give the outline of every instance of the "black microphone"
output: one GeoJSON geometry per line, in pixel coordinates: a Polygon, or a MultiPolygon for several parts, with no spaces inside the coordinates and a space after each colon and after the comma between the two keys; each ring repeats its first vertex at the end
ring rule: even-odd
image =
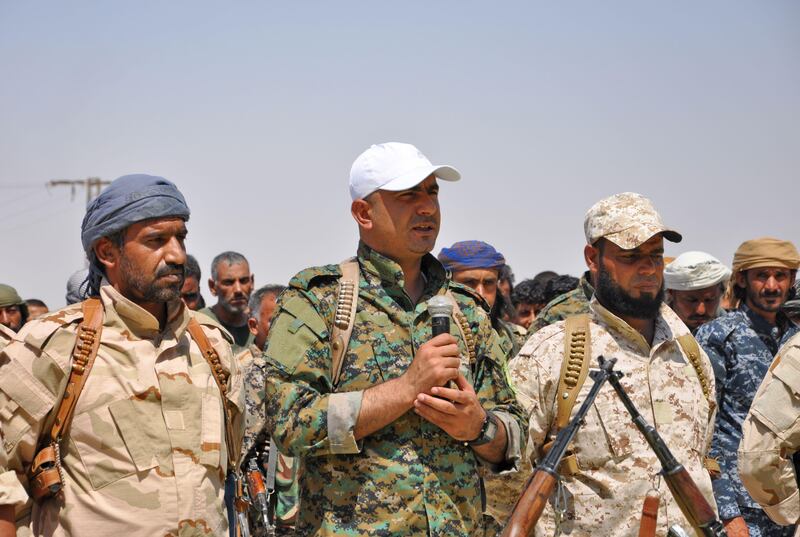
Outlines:
{"type": "Polygon", "coordinates": [[[436,295],[428,300],[428,310],[431,316],[432,332],[432,337],[450,332],[450,319],[453,309],[453,305],[448,299],[441,295],[436,295]]]}
{"type": "MultiPolygon", "coordinates": [[[[449,299],[441,295],[435,295],[427,301],[428,308],[431,318],[431,322],[432,338],[442,334],[450,334],[450,320],[453,310],[453,305],[449,299]]],[[[452,389],[458,389],[457,384],[452,379],[446,383],[445,387],[452,389]]]]}

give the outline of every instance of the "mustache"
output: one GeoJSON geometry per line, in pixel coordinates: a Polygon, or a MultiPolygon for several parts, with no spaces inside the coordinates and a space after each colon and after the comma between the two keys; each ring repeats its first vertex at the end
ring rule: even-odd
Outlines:
{"type": "Polygon", "coordinates": [[[436,227],[437,223],[436,219],[432,217],[419,217],[412,220],[410,224],[411,227],[417,226],[422,224],[429,225],[436,227]]]}
{"type": "Polygon", "coordinates": [[[778,298],[782,296],[783,294],[781,290],[764,290],[759,294],[763,297],[768,298],[778,298]]]}
{"type": "Polygon", "coordinates": [[[162,266],[158,267],[156,273],[156,277],[160,277],[172,275],[177,274],[183,276],[185,272],[184,265],[182,264],[165,264],[162,266]]]}

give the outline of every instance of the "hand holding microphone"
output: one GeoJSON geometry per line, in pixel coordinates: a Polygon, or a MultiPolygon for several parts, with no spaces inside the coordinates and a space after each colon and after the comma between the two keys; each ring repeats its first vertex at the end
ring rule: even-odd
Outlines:
{"type": "MultiPolygon", "coordinates": [[[[453,304],[448,298],[442,295],[436,295],[429,299],[427,303],[429,312],[431,317],[432,337],[434,338],[441,334],[450,334],[450,320],[453,310],[453,304]]],[[[453,380],[449,380],[445,385],[448,389],[459,389],[453,380]]]]}

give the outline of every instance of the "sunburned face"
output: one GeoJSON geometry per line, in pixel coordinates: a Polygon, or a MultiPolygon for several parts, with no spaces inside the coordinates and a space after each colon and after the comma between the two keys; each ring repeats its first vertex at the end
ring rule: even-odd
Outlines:
{"type": "Polygon", "coordinates": [[[200,285],[198,279],[193,276],[186,277],[183,285],[181,289],[181,298],[189,309],[194,310],[198,310],[201,302],[200,285]]]}
{"type": "Polygon", "coordinates": [[[19,305],[10,305],[6,306],[0,307],[0,324],[4,325],[13,331],[18,332],[22,326],[22,312],[19,305]]]}
{"type": "Polygon", "coordinates": [[[218,280],[209,279],[209,286],[212,294],[218,297],[219,304],[229,313],[235,315],[241,315],[247,311],[249,298],[253,290],[254,280],[247,262],[229,264],[221,261],[217,267],[218,275],[218,280]]]}
{"type": "Polygon", "coordinates": [[[178,298],[184,281],[184,264],[186,260],[186,252],[184,244],[187,233],[185,222],[180,218],[158,218],[135,223],[125,229],[123,246],[114,245],[106,238],[100,240],[95,248],[98,256],[105,265],[108,279],[124,296],[137,303],[161,303],[173,300],[178,298]]]}
{"type": "Polygon", "coordinates": [[[515,309],[516,313],[514,321],[517,324],[527,329],[535,319],[541,309],[545,306],[541,304],[525,303],[518,303],[515,309]]]}
{"type": "Polygon", "coordinates": [[[468,270],[458,271],[453,273],[453,280],[475,290],[486,300],[490,307],[493,307],[496,300],[498,289],[498,271],[495,269],[472,269],[468,270]]]}
{"type": "Polygon", "coordinates": [[[779,311],[783,304],[787,301],[795,279],[796,271],[779,267],[764,267],[747,270],[737,273],[736,279],[737,285],[746,289],[746,305],[758,313],[771,315],[779,311]]]}
{"type": "Polygon", "coordinates": [[[699,327],[715,318],[719,309],[721,297],[723,293],[721,285],[717,284],[706,288],[688,291],[674,290],[669,290],[670,298],[670,306],[692,332],[695,332],[699,327]]]}
{"type": "Polygon", "coordinates": [[[366,200],[357,200],[353,206],[353,212],[361,227],[362,238],[374,249],[401,264],[418,259],[433,249],[440,228],[439,189],[435,176],[430,176],[415,187],[400,192],[379,190],[370,195],[366,200]]]}
{"type": "Polygon", "coordinates": [[[657,316],[664,296],[663,284],[663,239],[659,233],[635,249],[624,250],[610,241],[602,239],[604,244],[586,248],[587,261],[590,253],[594,253],[589,265],[597,284],[595,292],[600,302],[611,311],[620,315],[640,319],[652,319],[657,316]]]}

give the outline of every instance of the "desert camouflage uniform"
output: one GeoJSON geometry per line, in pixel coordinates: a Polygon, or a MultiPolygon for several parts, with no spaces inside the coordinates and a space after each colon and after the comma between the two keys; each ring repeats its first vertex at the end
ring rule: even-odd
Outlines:
{"type": "Polygon", "coordinates": [[[301,458],[299,535],[380,536],[478,536],[482,534],[482,497],[478,468],[481,463],[497,471],[512,469],[521,454],[521,432],[527,426],[504,375],[505,361],[480,298],[473,290],[448,281],[442,265],[430,254],[421,259],[426,283],[421,299],[414,305],[404,291],[404,278],[400,265],[361,244],[358,250],[360,273],[358,308],[338,387],[332,388],[330,335],[340,273],[339,265],[311,268],[296,275],[280,298],[267,347],[267,425],[282,451],[301,458]],[[509,433],[504,463],[496,466],[480,461],[471,448],[410,411],[378,431],[357,442],[353,434],[364,390],[403,375],[418,348],[432,337],[426,300],[450,288],[469,325],[477,360],[473,363],[453,321],[450,330],[458,340],[462,355],[461,372],[473,386],[484,408],[494,411],[509,433]]]}
{"type": "MultiPolygon", "coordinates": [[[[240,365],[245,364],[244,377],[246,414],[245,419],[245,429],[242,447],[242,456],[243,464],[247,462],[248,458],[269,451],[269,438],[265,430],[265,386],[266,364],[261,351],[255,345],[251,346],[238,356],[240,365]]],[[[299,460],[278,453],[275,489],[277,500],[275,511],[277,526],[284,527],[294,525],[298,510],[298,486],[296,475],[299,460]]],[[[259,462],[265,462],[267,457],[259,457],[259,462]]]]}
{"type": "Polygon", "coordinates": [[[594,293],[594,290],[589,280],[589,275],[588,271],[582,275],[579,281],[579,285],[575,289],[557,297],[547,304],[543,310],[538,314],[528,330],[529,336],[544,327],[573,315],[588,313],[589,309],[589,303],[594,293]]]}
{"type": "MultiPolygon", "coordinates": [[[[513,504],[516,500],[517,494],[515,473],[507,473],[496,475],[484,471],[484,484],[486,495],[486,506],[484,519],[485,529],[485,537],[491,537],[500,536],[506,519],[494,519],[496,513],[495,506],[498,502],[502,505],[513,504]]],[[[500,346],[506,359],[510,360],[517,354],[524,344],[526,333],[524,327],[500,320],[500,328],[497,332],[500,346]]],[[[521,467],[525,467],[525,461],[520,461],[521,467]]]]}
{"type": "Polygon", "coordinates": [[[4,325],[0,323],[0,351],[6,346],[13,340],[16,335],[16,333],[4,325]]]}
{"type": "Polygon", "coordinates": [[[743,483],[753,498],[759,503],[770,518],[779,524],[792,525],[800,518],[800,502],[798,498],[798,482],[792,457],[800,447],[800,350],[800,333],[792,338],[783,346],[766,375],[754,398],[748,414],[743,424],[743,437],[739,448],[738,459],[740,474],[743,483]]]}
{"type": "Polygon", "coordinates": [[[737,467],[737,453],[742,433],[742,423],[746,416],[754,396],[780,346],[799,330],[784,319],[779,323],[784,329],[770,324],[743,303],[737,309],[701,326],[696,335],[698,341],[707,353],[713,365],[716,378],[718,412],[712,446],[711,455],[719,460],[722,473],[719,479],[714,480],[714,492],[719,507],[721,519],[726,520],[741,516],[745,517],[752,535],[773,535],[761,532],[778,531],[777,535],[793,535],[789,529],[783,534],[761,511],[758,504],[748,494],[739,477],[737,467]]]}
{"type": "MultiPolygon", "coordinates": [[[[78,401],[72,422],[61,445],[65,482],[63,496],[32,505],[30,529],[35,536],[132,535],[171,537],[224,536],[229,532],[223,498],[227,459],[221,395],[206,360],[186,329],[192,313],[178,300],[168,304],[168,325],[161,331],[156,318],[105,284],[100,290],[105,312],[100,349],[78,401]]],[[[83,315],[79,303],[27,324],[13,343],[0,352],[0,420],[7,462],[0,470],[0,499],[18,506],[18,523],[25,524],[26,514],[22,504],[28,495],[27,471],[50,411],[56,406],[68,374],[77,326],[83,315]]],[[[233,364],[229,343],[217,326],[202,326],[225,368],[230,368],[229,397],[237,409],[234,420],[235,437],[240,437],[243,396],[239,371],[233,364]]]]}
{"type": "MultiPolygon", "coordinates": [[[[638,535],[643,499],[655,484],[661,497],[656,535],[665,536],[670,525],[679,524],[686,529],[690,527],[663,481],[656,477],[662,465],[639,432],[611,386],[605,384],[570,447],[577,459],[580,475],[563,477],[566,494],[566,513],[561,524],[562,534],[576,537],[606,535],[617,537],[638,535]]],[[[652,347],[638,332],[592,299],[590,316],[591,356],[617,357],[616,370],[624,373],[621,383],[644,417],[656,427],[675,456],[686,468],[708,501],[714,506],[711,481],[703,462],[712,434],[713,414],[697,374],[676,339],[689,331],[670,308],[664,305],[655,323],[655,332],[652,347]]],[[[527,454],[534,462],[539,459],[543,445],[553,437],[556,414],[556,393],[564,352],[564,321],[542,329],[531,336],[517,357],[510,362],[510,369],[519,401],[531,413],[527,454]]],[[[548,505],[536,528],[536,536],[553,536],[557,528],[552,505],[548,505]]],[[[713,394],[713,374],[706,356],[701,353],[701,369],[713,394]]],[[[587,377],[574,408],[575,413],[594,382],[587,377]]],[[[518,492],[523,484],[521,475],[518,492]]]]}

